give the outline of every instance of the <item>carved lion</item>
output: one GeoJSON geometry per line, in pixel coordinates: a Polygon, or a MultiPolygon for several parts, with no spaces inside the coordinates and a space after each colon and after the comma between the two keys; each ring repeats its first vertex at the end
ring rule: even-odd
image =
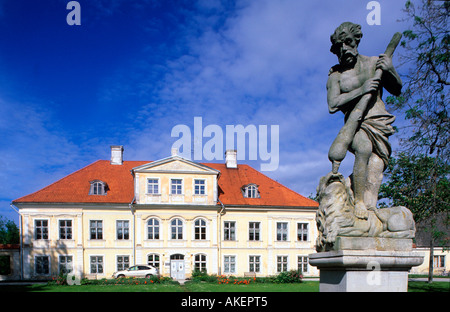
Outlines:
{"type": "Polygon", "coordinates": [[[405,207],[401,206],[369,210],[367,218],[357,218],[354,213],[355,208],[353,200],[353,194],[350,183],[350,179],[345,180],[341,173],[336,174],[330,173],[326,176],[321,178],[319,185],[317,189],[319,204],[316,220],[319,233],[316,244],[317,251],[326,251],[332,249],[337,236],[366,237],[414,238],[415,232],[415,224],[411,211],[405,207]]]}

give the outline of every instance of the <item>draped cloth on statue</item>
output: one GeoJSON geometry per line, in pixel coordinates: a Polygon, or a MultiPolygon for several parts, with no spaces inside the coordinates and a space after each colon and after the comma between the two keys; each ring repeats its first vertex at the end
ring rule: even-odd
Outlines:
{"type": "MultiPolygon", "coordinates": [[[[388,114],[387,115],[366,117],[361,124],[360,129],[364,130],[368,137],[372,143],[373,151],[376,154],[383,160],[385,169],[387,167],[392,150],[388,139],[391,135],[395,133],[395,129],[391,125],[395,120],[395,116],[388,114]]],[[[350,146],[350,152],[354,153],[350,146]]]]}

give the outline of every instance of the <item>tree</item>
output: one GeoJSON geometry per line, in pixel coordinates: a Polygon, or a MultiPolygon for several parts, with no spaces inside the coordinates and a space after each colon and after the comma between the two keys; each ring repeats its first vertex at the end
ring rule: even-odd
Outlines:
{"type": "Polygon", "coordinates": [[[387,97],[387,103],[391,109],[402,111],[411,123],[405,130],[405,136],[402,141],[403,148],[411,154],[426,154],[433,155],[439,158],[444,158],[448,163],[449,157],[450,135],[449,114],[449,64],[450,56],[449,45],[450,37],[448,23],[450,12],[450,0],[441,1],[422,0],[416,5],[411,1],[407,1],[405,6],[406,22],[412,22],[412,28],[403,32],[402,51],[400,51],[401,67],[409,67],[408,73],[402,77],[405,83],[400,97],[387,97]]]}
{"type": "MultiPolygon", "coordinates": [[[[395,97],[391,96],[385,101],[392,111],[401,111],[411,123],[402,129],[401,148],[404,154],[400,154],[399,158],[392,160],[387,176],[390,180],[382,186],[380,197],[389,198],[396,204],[401,204],[408,207],[414,213],[416,222],[429,218],[433,219],[443,208],[448,212],[448,191],[450,131],[449,118],[449,62],[450,58],[449,45],[450,37],[448,25],[448,19],[450,11],[450,1],[417,0],[413,2],[408,0],[405,5],[406,22],[411,23],[411,28],[403,32],[402,51],[400,51],[401,67],[407,67],[408,73],[402,77],[404,84],[401,96],[395,97]]],[[[430,263],[429,282],[432,281],[433,244],[438,234],[433,227],[431,221],[429,231],[434,233],[430,242],[430,263]]]]}
{"type": "Polygon", "coordinates": [[[0,244],[18,244],[20,241],[20,235],[19,230],[17,226],[14,222],[10,220],[6,220],[3,216],[0,216],[0,244]]]}
{"type": "Polygon", "coordinates": [[[392,206],[405,206],[409,208],[413,214],[416,224],[421,224],[421,229],[430,233],[429,238],[430,255],[429,272],[429,282],[432,282],[433,270],[433,250],[434,246],[439,245],[444,246],[448,245],[448,231],[450,223],[449,215],[450,199],[450,189],[449,172],[450,166],[444,160],[422,155],[411,156],[401,152],[398,158],[391,158],[387,169],[385,175],[387,182],[383,183],[380,188],[379,199],[389,199],[392,206]],[[436,224],[442,224],[442,226],[436,226],[436,224]]]}
{"type": "Polygon", "coordinates": [[[425,221],[442,212],[448,212],[450,203],[450,183],[448,176],[450,166],[442,160],[427,156],[422,155],[416,156],[411,156],[401,152],[397,158],[391,158],[385,173],[386,181],[380,188],[379,199],[390,199],[390,205],[395,206],[405,206],[409,208],[414,215],[415,222],[425,221]],[[433,188],[428,187],[433,184],[433,188]]]}

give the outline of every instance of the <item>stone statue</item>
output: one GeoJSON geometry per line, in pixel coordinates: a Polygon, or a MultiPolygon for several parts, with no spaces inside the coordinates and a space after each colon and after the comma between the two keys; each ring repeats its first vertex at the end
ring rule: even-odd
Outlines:
{"type": "Polygon", "coordinates": [[[392,63],[392,55],[401,38],[399,33],[394,35],[385,52],[377,57],[370,57],[359,54],[357,48],[362,37],[361,26],[350,22],[345,22],[340,25],[331,36],[331,52],[337,55],[339,63],[331,68],[327,84],[327,98],[330,114],[341,110],[345,116],[345,123],[329,150],[329,158],[332,163],[332,171],[321,179],[318,189],[319,208],[316,219],[319,230],[317,245],[317,251],[329,250],[337,236],[413,238],[415,233],[415,227],[411,212],[406,207],[397,207],[376,209],[378,194],[391,152],[391,146],[387,138],[395,132],[391,125],[396,118],[386,111],[382,98],[383,87],[392,94],[397,95],[401,94],[402,82],[392,63]],[[338,171],[340,163],[345,157],[347,149],[355,155],[355,160],[352,177],[346,180],[338,171]]]}

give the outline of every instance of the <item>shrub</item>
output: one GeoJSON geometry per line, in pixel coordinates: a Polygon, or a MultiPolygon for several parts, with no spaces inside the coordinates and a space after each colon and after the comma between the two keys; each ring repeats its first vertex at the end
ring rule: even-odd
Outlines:
{"type": "Polygon", "coordinates": [[[217,276],[215,275],[210,275],[204,270],[201,271],[197,269],[195,269],[192,274],[191,280],[194,281],[214,282],[218,281],[217,280],[217,276]]]}
{"type": "Polygon", "coordinates": [[[68,285],[67,280],[67,274],[60,273],[58,276],[54,277],[52,277],[52,280],[48,281],[48,285],[68,285]]]}
{"type": "Polygon", "coordinates": [[[291,271],[282,272],[277,275],[274,280],[275,283],[301,283],[303,277],[301,271],[293,270],[289,270],[291,271]]]}

